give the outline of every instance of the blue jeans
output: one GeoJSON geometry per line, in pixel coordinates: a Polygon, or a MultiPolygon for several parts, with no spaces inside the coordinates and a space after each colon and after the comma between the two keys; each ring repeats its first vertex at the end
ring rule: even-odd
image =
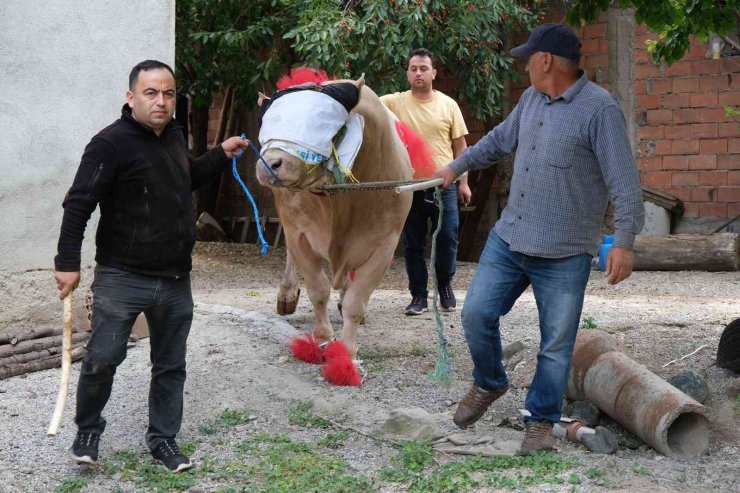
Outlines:
{"type": "Polygon", "coordinates": [[[174,438],[180,429],[183,411],[183,390],[186,377],[186,343],[193,316],[193,303],[189,276],[176,279],[142,275],[102,265],[96,265],[93,285],[92,332],[82,364],[77,392],[77,400],[75,421],[80,431],[102,433],[106,425],[102,412],[109,399],[117,367],[126,357],[127,344],[132,327],[138,315],[143,311],[149,324],[150,336],[151,381],[149,391],[149,426],[145,436],[147,445],[153,450],[165,438],[174,438]]]}
{"type": "MultiPolygon", "coordinates": [[[[409,283],[409,289],[413,297],[428,297],[427,285],[428,279],[427,263],[425,259],[425,252],[426,240],[429,230],[430,220],[432,233],[436,230],[439,216],[439,208],[434,202],[434,189],[414,192],[411,208],[406,220],[403,231],[404,239],[406,267],[409,283]]],[[[442,191],[442,200],[444,212],[442,219],[442,228],[437,237],[435,268],[438,286],[444,286],[450,284],[456,269],[459,217],[457,203],[457,192],[456,185],[452,184],[448,189],[442,191]]]]}
{"type": "Polygon", "coordinates": [[[505,387],[509,384],[504,367],[499,322],[500,317],[508,313],[525,289],[531,284],[539,313],[540,343],[535,374],[526,398],[525,407],[532,415],[526,420],[557,422],[560,418],[562,401],[567,385],[573,349],[580,319],[586,285],[590,274],[591,255],[585,254],[555,259],[530,256],[511,251],[506,243],[492,229],[465,299],[461,316],[466,339],[474,365],[473,377],[477,385],[488,390],[505,387]]]}

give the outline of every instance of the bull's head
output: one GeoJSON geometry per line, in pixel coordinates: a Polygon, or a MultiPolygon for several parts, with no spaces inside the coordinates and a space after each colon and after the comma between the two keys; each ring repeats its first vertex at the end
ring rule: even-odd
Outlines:
{"type": "Polygon", "coordinates": [[[334,182],[331,173],[327,173],[325,166],[327,161],[333,154],[333,141],[347,121],[350,111],[357,104],[364,79],[354,81],[335,82],[324,84],[306,84],[279,91],[269,98],[261,94],[258,103],[261,108],[261,127],[259,136],[262,158],[256,162],[256,177],[263,186],[284,187],[297,191],[313,188],[334,182]]]}

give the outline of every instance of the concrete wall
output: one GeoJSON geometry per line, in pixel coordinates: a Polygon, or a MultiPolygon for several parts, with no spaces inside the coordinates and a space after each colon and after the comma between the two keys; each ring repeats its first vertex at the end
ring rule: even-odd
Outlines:
{"type": "MultiPolygon", "coordinates": [[[[129,71],[133,65],[144,59],[153,58],[172,64],[174,60],[175,0],[47,0],[2,0],[0,6],[0,184],[0,290],[19,302],[28,295],[29,281],[21,278],[37,276],[25,273],[43,269],[50,270],[38,276],[39,282],[53,284],[51,272],[62,213],[61,202],[72,181],[85,145],[95,133],[115,120],[125,99],[129,71]]],[[[91,221],[87,231],[83,251],[83,266],[93,263],[95,221],[91,221]]],[[[0,309],[0,323],[6,318],[7,306],[0,309]]],[[[23,307],[15,306],[11,312],[24,311],[23,307]]]]}

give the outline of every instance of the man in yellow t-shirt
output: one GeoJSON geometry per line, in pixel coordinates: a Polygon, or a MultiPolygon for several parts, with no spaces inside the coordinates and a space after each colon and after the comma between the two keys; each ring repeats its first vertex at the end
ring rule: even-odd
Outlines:
{"type": "MultiPolygon", "coordinates": [[[[460,108],[453,99],[432,88],[436,74],[433,55],[428,49],[420,48],[411,52],[407,60],[407,74],[410,90],[404,92],[385,95],[380,98],[384,105],[401,120],[426,139],[432,147],[437,168],[442,168],[462,154],[466,147],[465,136],[468,132],[460,108]]],[[[437,228],[439,209],[434,202],[433,189],[414,192],[412,206],[404,226],[404,241],[406,266],[412,300],[405,310],[406,315],[418,315],[428,310],[428,292],[427,288],[428,274],[424,256],[426,239],[431,221],[432,232],[437,228]]],[[[442,192],[443,213],[442,228],[437,238],[435,267],[440,303],[444,311],[453,311],[457,305],[451,282],[456,269],[459,217],[457,203],[458,199],[464,206],[470,202],[471,194],[466,177],[460,181],[458,186],[452,185],[442,192]]]]}

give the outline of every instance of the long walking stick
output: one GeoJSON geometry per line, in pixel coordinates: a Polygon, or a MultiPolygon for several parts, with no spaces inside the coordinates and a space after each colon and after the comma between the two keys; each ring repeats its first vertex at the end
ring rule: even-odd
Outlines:
{"type": "Polygon", "coordinates": [[[71,370],[72,356],[72,292],[70,292],[64,300],[64,323],[63,330],[61,380],[55,408],[47,433],[48,437],[56,435],[60,428],[63,414],[65,408],[68,391],[71,370]]]}

